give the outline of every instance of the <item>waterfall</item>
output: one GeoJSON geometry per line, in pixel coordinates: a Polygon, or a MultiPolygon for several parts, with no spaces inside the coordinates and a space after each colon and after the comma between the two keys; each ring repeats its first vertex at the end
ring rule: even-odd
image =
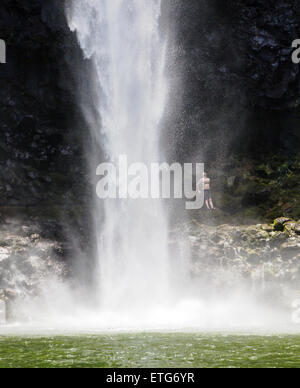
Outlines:
{"type": "MultiPolygon", "coordinates": [[[[74,0],[68,8],[69,27],[77,33],[78,40],[85,56],[94,63],[93,83],[100,92],[95,107],[102,122],[92,126],[93,136],[103,142],[108,161],[117,161],[120,155],[127,155],[128,163],[141,162],[147,164],[164,160],[164,156],[160,148],[161,121],[166,103],[167,83],[164,75],[166,44],[159,31],[159,22],[161,11],[161,0],[74,0]]],[[[123,310],[146,314],[156,306],[161,306],[169,300],[170,268],[168,249],[168,233],[167,216],[160,200],[104,200],[104,220],[97,200],[93,205],[97,231],[97,255],[99,263],[99,292],[102,310],[118,311],[123,310]]]]}
{"type": "Polygon", "coordinates": [[[0,325],[5,323],[6,321],[6,306],[5,301],[0,299],[0,325]]]}

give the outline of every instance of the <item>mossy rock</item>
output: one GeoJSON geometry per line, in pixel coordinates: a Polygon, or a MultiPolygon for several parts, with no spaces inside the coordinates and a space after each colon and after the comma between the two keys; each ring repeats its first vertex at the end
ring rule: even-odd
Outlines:
{"type": "Polygon", "coordinates": [[[294,229],[296,234],[299,235],[300,235],[300,222],[299,220],[296,224],[294,229]]]}
{"type": "Polygon", "coordinates": [[[296,187],[298,188],[299,183],[300,179],[300,175],[292,174],[294,175],[287,176],[284,181],[284,183],[287,189],[292,189],[296,187]]]}
{"type": "Polygon", "coordinates": [[[290,237],[292,237],[296,235],[296,231],[295,230],[297,223],[293,221],[289,221],[284,224],[284,232],[290,237]]]}
{"type": "Polygon", "coordinates": [[[260,166],[256,167],[254,171],[256,175],[262,178],[269,178],[274,177],[277,175],[276,171],[273,170],[269,164],[261,164],[260,166]]]}
{"type": "Polygon", "coordinates": [[[271,245],[277,245],[282,243],[286,241],[287,241],[288,237],[286,233],[278,231],[274,231],[270,233],[270,239],[271,243],[274,243],[271,245]]]}
{"type": "Polygon", "coordinates": [[[277,231],[283,232],[285,227],[285,224],[293,220],[290,219],[285,217],[280,217],[282,218],[277,218],[274,222],[274,230],[277,231]]]}
{"type": "Polygon", "coordinates": [[[9,242],[7,240],[0,238],[0,247],[4,247],[2,248],[9,247],[10,246],[9,242]]]}

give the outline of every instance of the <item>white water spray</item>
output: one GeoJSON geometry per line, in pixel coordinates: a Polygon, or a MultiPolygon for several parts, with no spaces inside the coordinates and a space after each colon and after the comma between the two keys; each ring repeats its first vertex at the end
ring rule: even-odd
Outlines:
{"type": "MultiPolygon", "coordinates": [[[[242,328],[281,327],[280,322],[286,322],[286,316],[257,303],[249,291],[238,287],[229,296],[217,294],[207,299],[196,279],[187,288],[184,279],[190,267],[188,262],[189,252],[186,243],[182,248],[183,260],[177,257],[178,251],[171,258],[168,246],[168,229],[167,216],[162,203],[157,200],[104,201],[104,220],[99,201],[93,204],[97,234],[97,249],[98,265],[95,271],[99,286],[100,309],[92,309],[77,299],[78,294],[64,285],[51,278],[38,299],[22,301],[18,309],[20,316],[28,317],[29,330],[36,331],[46,328],[55,331],[83,332],[113,329],[159,329],[224,330],[242,328]]],[[[166,43],[159,33],[161,0],[71,0],[67,2],[69,23],[72,30],[76,32],[84,54],[93,64],[94,71],[92,75],[94,86],[99,92],[94,104],[101,123],[90,125],[95,143],[104,145],[108,160],[115,163],[120,155],[127,155],[128,163],[141,162],[146,164],[165,160],[159,144],[161,129],[161,122],[166,104],[167,84],[164,75],[166,43]]],[[[298,305],[296,300],[293,320],[297,323],[298,305]]],[[[0,306],[0,320],[5,316],[5,305],[0,306]]],[[[212,275],[221,278],[227,275],[221,271],[212,275]]],[[[15,329],[24,332],[24,326],[21,322],[15,329]]],[[[97,171],[94,165],[92,175],[97,171]]]]}
{"type": "MultiPolygon", "coordinates": [[[[129,163],[140,162],[147,164],[164,160],[159,144],[161,127],[160,123],[164,112],[167,88],[164,76],[165,54],[165,43],[159,32],[159,21],[161,9],[161,0],[76,0],[72,4],[69,14],[70,28],[77,33],[78,39],[86,57],[93,61],[95,69],[94,82],[101,91],[101,97],[96,105],[102,124],[92,128],[95,136],[105,141],[105,148],[109,161],[117,161],[120,155],[127,155],[129,163]]],[[[105,218],[103,225],[98,205],[94,206],[98,234],[99,280],[101,299],[101,306],[104,311],[130,311],[146,313],[155,307],[167,303],[169,296],[170,274],[168,248],[168,232],[167,219],[161,202],[157,200],[149,200],[118,201],[112,200],[104,202],[105,218]]]]}
{"type": "MultiPolygon", "coordinates": [[[[210,330],[241,327],[271,327],[280,319],[275,319],[273,310],[262,309],[251,296],[241,288],[233,291],[231,296],[218,295],[207,300],[201,294],[197,280],[187,285],[184,278],[190,268],[188,248],[183,248],[184,260],[170,255],[168,247],[168,227],[167,216],[162,203],[156,200],[104,201],[104,220],[99,200],[93,206],[97,236],[97,253],[99,270],[95,270],[99,286],[100,309],[93,311],[81,310],[69,320],[65,317],[63,325],[68,327],[102,329],[171,329],[194,328],[198,330],[210,330]]],[[[68,17],[70,28],[75,31],[85,56],[91,60],[94,68],[93,83],[98,95],[94,104],[101,123],[96,124],[87,116],[87,122],[93,122],[90,129],[97,144],[104,144],[108,162],[117,162],[120,155],[126,155],[130,164],[136,162],[147,164],[165,160],[160,144],[161,122],[166,104],[167,84],[164,76],[166,44],[159,32],[161,0],[73,0],[68,5],[68,17]]]]}

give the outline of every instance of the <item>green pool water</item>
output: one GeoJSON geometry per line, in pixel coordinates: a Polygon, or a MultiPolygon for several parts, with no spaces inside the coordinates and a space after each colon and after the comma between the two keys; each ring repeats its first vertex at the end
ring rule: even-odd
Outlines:
{"type": "Polygon", "coordinates": [[[54,368],[65,367],[95,367],[99,368],[110,367],[186,367],[219,368],[227,367],[268,368],[300,368],[300,335],[249,336],[245,335],[209,335],[189,333],[183,334],[147,333],[149,334],[126,334],[71,336],[20,337],[4,336],[0,337],[0,367],[23,367],[27,368],[38,367],[54,368]]]}

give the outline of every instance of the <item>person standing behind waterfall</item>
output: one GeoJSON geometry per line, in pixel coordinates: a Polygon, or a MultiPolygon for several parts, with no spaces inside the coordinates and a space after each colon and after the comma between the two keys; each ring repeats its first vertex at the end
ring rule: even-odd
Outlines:
{"type": "Polygon", "coordinates": [[[200,191],[204,190],[204,198],[205,204],[208,210],[216,210],[212,199],[211,188],[211,180],[208,176],[207,173],[204,172],[203,174],[203,178],[199,181],[198,186],[198,191],[200,191]]]}

